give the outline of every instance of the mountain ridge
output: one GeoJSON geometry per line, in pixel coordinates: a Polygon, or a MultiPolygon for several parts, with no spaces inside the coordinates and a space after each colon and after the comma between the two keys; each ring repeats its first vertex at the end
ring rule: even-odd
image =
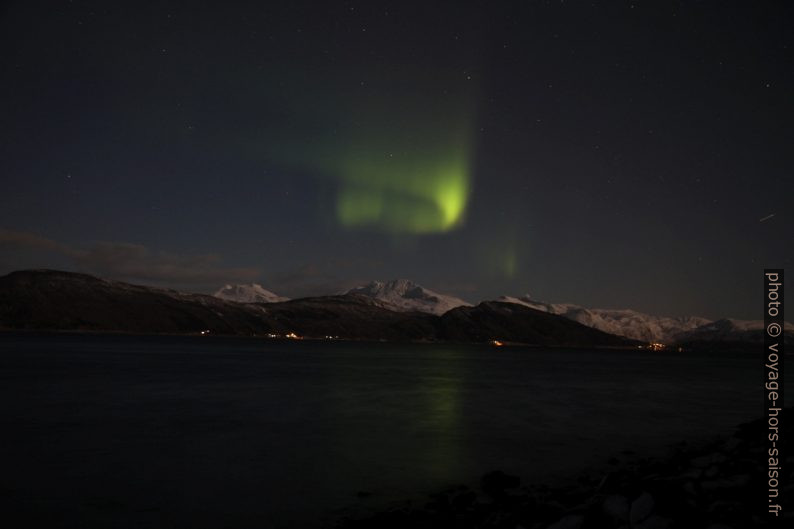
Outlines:
{"type": "Polygon", "coordinates": [[[548,346],[584,347],[635,347],[637,342],[596,330],[558,316],[543,313],[530,308],[496,302],[484,302],[476,306],[459,306],[441,315],[412,311],[398,311],[385,308],[380,300],[358,293],[298,299],[273,303],[238,303],[203,294],[193,294],[106,280],[83,274],[55,271],[17,271],[0,278],[0,328],[8,330],[58,330],[185,334],[209,334],[412,342],[450,342],[487,343],[493,341],[548,346]]]}
{"type": "MultiPolygon", "coordinates": [[[[528,294],[519,298],[502,296],[498,300],[522,305],[565,317],[603,331],[633,339],[648,342],[659,342],[671,344],[700,341],[717,341],[758,342],[763,341],[761,334],[764,326],[762,320],[741,320],[725,318],[714,320],[696,316],[674,317],[656,316],[629,309],[608,309],[588,308],[569,303],[550,304],[532,299],[528,294]],[[719,328],[714,328],[715,323],[719,328]]],[[[785,330],[788,335],[794,333],[794,325],[786,321],[785,330]]]]}
{"type": "Polygon", "coordinates": [[[527,306],[550,313],[560,315],[606,332],[612,333],[647,342],[662,342],[669,343],[674,342],[677,335],[683,332],[695,329],[712,321],[706,318],[696,316],[674,317],[655,316],[630,309],[607,309],[589,308],[569,303],[547,303],[532,299],[529,295],[518,298],[503,296],[497,299],[527,306]]]}
{"type": "Polygon", "coordinates": [[[234,301],[240,303],[270,303],[288,301],[290,298],[278,295],[264,288],[259,283],[253,283],[249,284],[228,284],[216,291],[212,296],[229,301],[234,301]]]}
{"type": "MultiPolygon", "coordinates": [[[[662,342],[671,345],[722,343],[758,343],[763,341],[763,322],[726,319],[713,321],[698,317],[676,318],[657,317],[631,310],[589,309],[573,304],[547,304],[527,297],[515,298],[506,296],[474,306],[458,298],[437,293],[407,280],[373,282],[338,295],[303,298],[290,300],[275,295],[243,302],[230,300],[217,296],[130,284],[84,274],[44,269],[13,272],[0,278],[0,329],[120,331],[138,333],[202,333],[258,335],[286,335],[291,333],[309,337],[399,341],[497,341],[554,345],[574,343],[582,345],[662,342]],[[550,333],[538,332],[539,326],[551,329],[550,333]],[[575,338],[569,341],[566,332],[575,338]],[[609,341],[602,334],[614,337],[609,341]]],[[[794,337],[794,326],[786,322],[784,338],[788,344],[794,337]]]]}
{"type": "Polygon", "coordinates": [[[393,310],[404,312],[417,311],[440,315],[460,306],[472,306],[472,304],[453,296],[438,293],[406,279],[395,279],[388,281],[372,281],[366,284],[348,290],[345,294],[357,294],[367,296],[378,300],[393,308],[393,310]]]}

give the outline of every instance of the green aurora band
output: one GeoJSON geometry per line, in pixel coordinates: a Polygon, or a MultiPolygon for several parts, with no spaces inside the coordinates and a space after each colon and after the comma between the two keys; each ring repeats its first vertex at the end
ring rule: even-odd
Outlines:
{"type": "Polygon", "coordinates": [[[379,116],[377,124],[370,122],[356,132],[345,147],[337,168],[338,186],[336,206],[337,221],[346,228],[370,228],[392,233],[425,234],[447,232],[461,225],[464,220],[471,189],[470,162],[471,142],[470,103],[455,99],[431,107],[422,113],[415,105],[403,105],[403,116],[397,116],[395,111],[384,112],[382,107],[364,115],[379,116]]]}
{"type": "Polygon", "coordinates": [[[335,82],[323,93],[285,95],[278,105],[288,110],[293,122],[293,128],[277,131],[271,130],[257,139],[250,150],[261,153],[261,145],[267,145],[267,157],[286,167],[327,177],[334,180],[335,199],[331,206],[335,220],[345,229],[377,231],[392,234],[428,234],[449,232],[463,224],[472,189],[471,166],[476,83],[462,79],[459,70],[455,73],[434,66],[427,69],[412,67],[401,73],[383,72],[374,75],[373,92],[342,90],[335,82]]]}
{"type": "Polygon", "coordinates": [[[333,179],[336,194],[333,206],[335,219],[343,228],[369,230],[395,234],[427,234],[448,232],[462,225],[472,189],[470,136],[471,126],[462,120],[436,115],[428,123],[420,119],[407,119],[395,124],[395,118],[382,112],[370,114],[370,121],[332,135],[321,132],[309,138],[290,138],[268,139],[267,143],[279,146],[270,158],[301,171],[308,170],[333,179]]]}
{"type": "Polygon", "coordinates": [[[374,153],[365,151],[344,161],[341,172],[336,205],[337,218],[342,225],[349,228],[372,227],[393,233],[408,233],[423,234],[449,231],[462,223],[471,189],[469,167],[465,149],[461,147],[443,150],[416,158],[410,155],[374,153]]]}

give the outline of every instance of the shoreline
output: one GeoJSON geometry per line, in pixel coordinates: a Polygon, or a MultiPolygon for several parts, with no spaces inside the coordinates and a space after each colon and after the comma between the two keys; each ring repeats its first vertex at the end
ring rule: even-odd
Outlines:
{"type": "MultiPolygon", "coordinates": [[[[271,337],[264,334],[230,334],[216,333],[204,335],[198,332],[182,333],[165,332],[161,333],[151,332],[142,333],[119,330],[93,329],[24,329],[0,327],[0,337],[17,335],[22,336],[77,336],[155,338],[165,337],[174,338],[198,338],[206,340],[221,339],[246,339],[275,344],[298,343],[338,343],[405,345],[433,345],[473,346],[486,348],[511,350],[516,349],[596,350],[601,351],[634,351],[641,354],[654,353],[668,354],[672,356],[679,354],[704,353],[720,354],[729,353],[742,353],[755,354],[759,344],[748,342],[715,342],[697,347],[676,347],[655,351],[648,347],[632,345],[550,345],[516,342],[502,342],[499,346],[487,341],[417,340],[390,340],[339,338],[305,337],[296,338],[280,337],[271,337]]],[[[793,356],[794,352],[788,352],[785,356],[793,356]]]]}
{"type": "MultiPolygon", "coordinates": [[[[620,528],[667,529],[698,527],[718,529],[753,527],[770,527],[794,521],[794,511],[782,511],[777,519],[766,513],[764,502],[766,490],[765,420],[761,418],[737,425],[733,432],[695,441],[682,441],[669,446],[667,456],[649,458],[625,451],[612,457],[602,467],[583,470],[577,474],[559,479],[555,485],[537,484],[522,485],[520,477],[495,470],[484,475],[477,486],[463,485],[453,486],[422,499],[407,500],[394,507],[363,517],[341,518],[324,527],[339,529],[455,528],[556,529],[620,528]]],[[[785,474],[779,503],[786,503],[794,493],[794,453],[785,454],[781,465],[785,474]]],[[[787,407],[783,412],[784,437],[794,435],[794,407],[787,407]]]]}

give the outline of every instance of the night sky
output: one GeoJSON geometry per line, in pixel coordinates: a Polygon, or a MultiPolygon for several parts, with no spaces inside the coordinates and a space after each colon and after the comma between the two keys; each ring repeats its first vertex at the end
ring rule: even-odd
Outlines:
{"type": "Polygon", "coordinates": [[[528,293],[541,300],[610,308],[632,308],[656,314],[761,319],[763,267],[790,267],[794,253],[794,62],[794,6],[786,2],[546,2],[400,2],[131,2],[4,2],[0,8],[0,272],[32,267],[76,270],[139,283],[210,292],[229,282],[255,282],[286,296],[332,293],[374,279],[409,278],[427,287],[472,301],[528,293]]]}

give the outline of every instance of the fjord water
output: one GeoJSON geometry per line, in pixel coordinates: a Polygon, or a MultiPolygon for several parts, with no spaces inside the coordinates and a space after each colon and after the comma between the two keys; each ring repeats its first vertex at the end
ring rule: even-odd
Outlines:
{"type": "Polygon", "coordinates": [[[0,334],[0,424],[1,438],[0,511],[30,527],[213,527],[267,528],[310,525],[408,498],[420,499],[426,494],[456,483],[475,483],[480,475],[496,468],[521,475],[524,481],[552,482],[627,450],[649,455],[661,454],[670,443],[730,433],[737,423],[761,416],[760,353],[711,355],[627,350],[579,350],[469,346],[280,341],[247,338],[0,334]]]}

